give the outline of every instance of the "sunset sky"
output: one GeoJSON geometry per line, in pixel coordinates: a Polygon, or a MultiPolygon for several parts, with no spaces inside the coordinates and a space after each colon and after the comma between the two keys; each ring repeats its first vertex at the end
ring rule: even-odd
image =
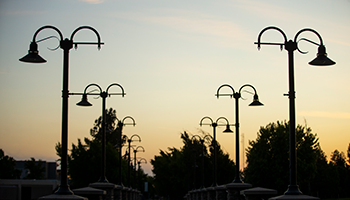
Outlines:
{"type": "MultiPolygon", "coordinates": [[[[292,1],[278,0],[220,0],[216,1],[198,0],[133,0],[129,1],[117,0],[0,0],[0,149],[17,160],[38,159],[56,161],[55,144],[61,141],[61,102],[63,53],[61,49],[54,51],[47,50],[58,46],[58,40],[52,39],[38,43],[40,55],[48,61],[44,64],[21,63],[18,59],[27,54],[30,43],[36,30],[45,25],[52,25],[58,28],[65,38],[69,38],[75,29],[84,25],[94,27],[99,33],[104,44],[99,52],[96,46],[82,45],[70,51],[69,88],[70,93],[81,93],[88,84],[95,83],[105,89],[113,82],[123,86],[127,96],[112,96],[107,99],[107,108],[115,108],[119,119],[132,115],[137,125],[124,127],[124,135],[139,134],[143,142],[135,144],[144,147],[146,152],[136,154],[149,162],[142,165],[148,174],[151,170],[150,160],[162,150],[172,147],[181,148],[180,134],[185,131],[194,134],[200,134],[200,129],[212,134],[212,128],[208,126],[199,127],[200,120],[206,116],[216,119],[224,115],[233,124],[235,120],[234,98],[215,98],[216,90],[223,84],[229,84],[237,91],[243,84],[253,84],[264,107],[249,107],[253,97],[246,92],[240,102],[240,132],[244,137],[244,143],[241,147],[247,148],[249,140],[255,140],[260,127],[269,123],[289,119],[289,100],[283,94],[288,93],[288,53],[277,46],[263,46],[259,51],[254,43],[262,29],[269,26],[276,26],[283,30],[288,39],[294,39],[295,33],[304,28],[312,28],[322,36],[328,55],[337,64],[330,67],[315,67],[307,64],[316,56],[317,46],[300,40],[299,49],[310,52],[304,55],[295,50],[296,122],[312,128],[328,158],[335,149],[345,152],[350,142],[350,61],[346,60],[350,54],[350,0],[296,0],[292,1]]],[[[94,106],[87,108],[75,106],[81,96],[69,96],[69,148],[79,138],[90,137],[89,129],[93,127],[94,120],[101,115],[101,99],[88,98],[94,106]]],[[[221,134],[225,127],[218,127],[217,140],[234,160],[235,136],[221,134]]],[[[90,30],[81,30],[74,37],[75,42],[96,42],[96,35],[90,30]]],[[[271,30],[264,33],[261,41],[284,43],[283,37],[279,32],[271,30]]],[[[53,35],[58,36],[53,30],[45,30],[38,33],[37,40],[53,35]]],[[[315,34],[308,32],[299,36],[319,43],[315,34]]],[[[110,92],[119,92],[118,88],[111,88],[110,92]]]]}

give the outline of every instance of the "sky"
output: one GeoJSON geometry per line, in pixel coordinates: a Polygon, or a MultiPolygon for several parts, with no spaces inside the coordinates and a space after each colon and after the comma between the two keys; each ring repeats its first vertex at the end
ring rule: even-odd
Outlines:
{"type": "MultiPolygon", "coordinates": [[[[263,46],[259,51],[255,43],[260,31],[269,26],[278,26],[292,41],[297,32],[304,28],[312,28],[320,34],[326,47],[328,55],[337,64],[330,67],[315,67],[307,64],[316,56],[317,46],[304,41],[298,43],[299,48],[307,54],[294,51],[296,103],[296,119],[298,124],[309,126],[318,137],[322,149],[328,157],[336,149],[345,153],[350,142],[350,108],[348,104],[350,97],[349,61],[350,9],[350,0],[296,0],[292,1],[278,0],[220,0],[216,1],[200,0],[133,0],[129,1],[117,0],[0,0],[0,147],[6,154],[18,160],[38,159],[50,161],[56,161],[55,144],[61,141],[61,104],[63,53],[61,49],[54,51],[48,50],[58,46],[58,41],[54,38],[38,43],[40,55],[48,61],[44,64],[21,63],[18,59],[26,55],[35,31],[48,24],[57,27],[65,38],[69,38],[75,29],[81,26],[90,26],[96,29],[105,45],[99,50],[94,46],[82,45],[70,50],[69,65],[69,92],[82,93],[88,84],[95,83],[105,90],[111,83],[118,83],[125,89],[126,97],[112,96],[108,98],[106,107],[116,109],[119,120],[129,115],[135,119],[136,126],[124,126],[124,134],[130,136],[137,133],[143,140],[135,145],[144,147],[145,151],[137,153],[137,157],[145,158],[148,162],[141,167],[151,175],[150,160],[161,151],[173,147],[179,148],[183,145],[179,135],[185,131],[191,134],[201,134],[201,130],[212,134],[212,126],[198,126],[201,119],[207,115],[214,120],[224,116],[233,124],[235,120],[235,101],[228,97],[215,98],[215,93],[221,84],[230,84],[237,92],[243,84],[250,84],[254,86],[264,107],[249,107],[253,97],[249,92],[243,92],[239,107],[241,155],[251,140],[255,140],[260,127],[273,122],[289,120],[289,99],[282,95],[288,93],[288,53],[277,46],[263,46]]],[[[88,97],[93,106],[88,108],[75,106],[82,96],[73,96],[69,96],[69,131],[68,136],[69,148],[80,138],[91,137],[89,131],[95,121],[101,114],[102,100],[88,97]]],[[[225,127],[217,127],[217,140],[233,160],[235,152],[235,134],[221,134],[225,127]]],[[[96,36],[91,30],[80,30],[74,37],[74,42],[96,42],[96,36]]],[[[271,30],[263,33],[262,42],[284,42],[282,35],[276,31],[271,30]]],[[[58,36],[55,31],[48,29],[38,33],[37,40],[53,35],[58,36]]],[[[299,38],[305,38],[318,42],[316,35],[305,31],[299,38]]],[[[109,92],[119,92],[118,87],[112,87],[109,92]]],[[[241,156],[241,166],[245,158],[241,156]]]]}

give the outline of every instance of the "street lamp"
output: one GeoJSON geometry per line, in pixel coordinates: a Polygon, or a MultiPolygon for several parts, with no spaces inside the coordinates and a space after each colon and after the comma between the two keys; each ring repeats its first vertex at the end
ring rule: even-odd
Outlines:
{"type": "Polygon", "coordinates": [[[216,137],[216,127],[219,126],[226,126],[226,128],[223,132],[227,133],[231,133],[234,132],[230,129],[230,125],[228,120],[224,117],[220,117],[214,122],[211,118],[206,116],[207,117],[203,117],[200,122],[200,126],[205,125],[209,125],[213,127],[213,138],[212,143],[214,150],[214,156],[213,179],[213,183],[211,187],[216,187],[217,185],[217,161],[216,156],[217,152],[216,137]],[[226,124],[218,124],[219,120],[221,120],[222,119],[226,121],[226,124]],[[203,123],[203,119],[204,120],[206,119],[210,120],[211,123],[203,123]]]}
{"type": "Polygon", "coordinates": [[[301,195],[302,193],[299,189],[297,182],[297,172],[296,149],[296,145],[295,122],[296,124],[295,115],[295,100],[294,77],[294,56],[293,54],[296,49],[301,53],[304,54],[308,53],[300,50],[298,46],[298,41],[302,40],[318,46],[318,50],[317,57],[313,60],[309,62],[310,65],[321,66],[326,66],[333,65],[336,63],[328,58],[323,41],[319,33],[312,29],[306,28],[301,30],[295,35],[294,40],[287,40],[286,34],[280,29],[274,26],[270,26],[263,29],[259,34],[258,38],[258,42],[253,43],[258,45],[258,48],[260,51],[261,45],[279,45],[282,51],[283,46],[288,52],[289,83],[289,93],[284,95],[289,97],[289,116],[290,148],[289,152],[290,156],[290,185],[288,186],[288,190],[283,194],[288,195],[301,195]],[[264,32],[271,29],[279,31],[283,35],[284,39],[284,43],[265,43],[261,42],[261,37],[264,32]],[[315,34],[320,39],[320,44],[317,43],[305,38],[298,40],[298,36],[304,32],[311,32],[315,34]]]}
{"type": "Polygon", "coordinates": [[[136,170],[137,164],[136,159],[137,161],[136,153],[139,152],[145,152],[144,148],[141,146],[136,147],[133,151],[134,153],[134,169],[135,167],[134,172],[134,182],[135,186],[134,184],[135,189],[137,189],[136,176],[136,170]],[[140,149],[142,150],[139,150],[140,149]]]}
{"type": "Polygon", "coordinates": [[[73,48],[73,44],[76,48],[80,45],[97,45],[99,50],[104,43],[102,43],[98,32],[93,28],[89,26],[82,26],[75,29],[71,35],[70,39],[63,39],[63,36],[59,29],[51,25],[47,25],[40,28],[36,31],[33,37],[28,54],[19,60],[23,62],[36,63],[44,63],[47,61],[38,55],[38,47],[37,43],[56,36],[51,36],[38,41],[36,41],[36,37],[41,30],[48,29],[52,29],[56,31],[59,35],[60,43],[60,48],[64,50],[63,63],[63,78],[62,101],[62,118],[61,141],[62,145],[61,160],[61,182],[59,187],[55,194],[64,195],[72,195],[73,193],[70,189],[67,180],[67,161],[68,139],[68,100],[69,92],[68,88],[69,60],[69,51],[73,48]],[[91,30],[96,34],[97,38],[97,42],[74,42],[73,38],[76,33],[83,29],[87,29],[91,30]]]}
{"type": "MultiPolygon", "coordinates": [[[[119,134],[119,143],[118,145],[120,149],[119,150],[119,170],[118,185],[124,187],[122,183],[122,139],[122,130],[125,125],[131,125],[135,126],[136,124],[134,119],[130,116],[126,116],[121,120],[118,119],[117,129],[118,129],[120,133],[119,134]],[[124,122],[128,119],[129,119],[133,122],[129,123],[124,122]]],[[[127,138],[126,134],[125,137],[127,138]]]]}
{"type": "Polygon", "coordinates": [[[141,139],[139,135],[135,134],[133,135],[127,140],[128,142],[128,187],[131,187],[130,173],[131,173],[130,169],[130,165],[131,153],[130,155],[131,149],[130,150],[131,146],[131,142],[136,141],[141,142],[141,139]],[[137,140],[133,140],[134,137],[136,137],[139,139],[137,140]]]}
{"type": "Polygon", "coordinates": [[[140,173],[141,175],[140,166],[141,163],[146,163],[147,165],[147,160],[143,158],[140,158],[137,162],[138,166],[138,170],[139,174],[138,179],[139,177],[138,183],[140,184],[138,184],[140,191],[141,189],[140,185],[141,181],[141,177],[140,173]]]}
{"type": "MultiPolygon", "coordinates": [[[[99,95],[102,99],[102,134],[101,141],[102,145],[101,156],[101,174],[100,178],[97,182],[103,182],[108,183],[108,179],[107,181],[105,174],[106,168],[106,98],[111,96],[112,95],[122,95],[123,98],[125,94],[122,86],[116,83],[111,84],[107,87],[106,91],[103,91],[99,85],[92,83],[85,87],[84,92],[82,95],[82,100],[75,105],[82,106],[92,106],[92,105],[87,99],[87,95],[99,95]],[[122,93],[109,93],[108,90],[113,86],[117,86],[121,89],[122,93]],[[99,89],[100,93],[89,93],[88,94],[87,89],[92,86],[94,86],[99,89]]],[[[77,93],[71,93],[74,95],[77,93]]]]}
{"type": "Polygon", "coordinates": [[[242,183],[242,181],[240,177],[240,173],[239,168],[240,164],[239,153],[239,120],[239,100],[241,97],[242,89],[245,87],[249,87],[253,88],[254,92],[254,96],[253,101],[249,106],[261,106],[263,105],[259,100],[256,90],[252,85],[248,84],[241,86],[238,92],[235,92],[235,91],[232,86],[231,86],[227,84],[223,84],[225,85],[221,85],[218,89],[216,95],[218,99],[221,96],[230,96],[232,99],[232,96],[235,100],[235,116],[236,120],[235,124],[236,132],[236,165],[235,178],[233,181],[233,183],[242,183]],[[228,87],[232,90],[232,94],[221,94],[219,93],[221,88],[223,88],[224,87],[228,87]]]}

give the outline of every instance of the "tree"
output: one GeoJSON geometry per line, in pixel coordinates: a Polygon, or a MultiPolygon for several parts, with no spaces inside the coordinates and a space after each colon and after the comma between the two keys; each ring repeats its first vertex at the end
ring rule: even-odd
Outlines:
{"type": "Polygon", "coordinates": [[[350,176],[350,170],[346,160],[345,154],[343,152],[339,152],[337,149],[332,152],[331,157],[329,164],[330,164],[334,175],[334,179],[338,181],[334,183],[336,187],[336,190],[334,190],[335,197],[339,198],[340,197],[348,197],[350,194],[348,190],[349,190],[350,186],[350,180],[349,182],[350,176]]]}
{"type": "Polygon", "coordinates": [[[39,159],[39,161],[36,161],[33,157],[29,160],[26,160],[24,164],[25,169],[28,169],[28,173],[25,179],[44,179],[45,175],[46,174],[44,174],[46,170],[43,162],[39,159]]]}
{"type": "MultiPolygon", "coordinates": [[[[168,148],[168,151],[160,150],[160,155],[156,156],[150,161],[153,166],[154,180],[155,187],[158,194],[169,199],[182,199],[187,192],[193,189],[198,189],[201,185],[201,156],[204,156],[204,174],[205,174],[204,186],[208,187],[212,185],[213,181],[212,177],[213,173],[213,147],[209,147],[210,156],[205,156],[208,155],[208,146],[212,143],[209,139],[202,145],[198,138],[192,136],[186,132],[181,134],[181,138],[183,142],[183,147],[179,149],[175,148],[168,148]],[[204,154],[201,152],[204,147],[204,154]]],[[[218,184],[225,184],[231,182],[234,177],[234,173],[235,169],[233,161],[229,159],[229,155],[224,153],[221,149],[219,143],[216,144],[218,145],[217,152],[217,180],[218,184]]]]}
{"type": "Polygon", "coordinates": [[[15,168],[16,164],[16,162],[13,157],[7,156],[7,155],[5,156],[4,152],[1,148],[0,151],[0,179],[16,179],[20,178],[21,172],[21,170],[15,168]]]}
{"type": "MultiPolygon", "coordinates": [[[[247,157],[247,166],[245,170],[245,175],[246,181],[256,186],[277,189],[279,193],[284,192],[289,184],[289,123],[276,121],[278,123],[270,123],[265,127],[261,127],[257,135],[257,139],[254,141],[249,141],[249,146],[246,153],[247,157]]],[[[299,187],[304,193],[308,193],[309,191],[311,180],[315,177],[317,168],[317,159],[320,154],[320,148],[316,134],[311,133],[311,128],[298,125],[296,129],[297,167],[297,175],[299,187]]]]}
{"type": "MultiPolygon", "coordinates": [[[[94,121],[93,128],[90,129],[90,134],[93,139],[86,138],[78,140],[77,144],[72,143],[72,147],[68,156],[68,174],[70,175],[71,181],[70,185],[72,188],[85,187],[91,183],[98,181],[98,180],[101,175],[101,155],[102,147],[101,143],[102,129],[102,118],[101,116],[94,121]]],[[[120,170],[118,165],[120,158],[122,162],[122,182],[126,184],[127,178],[127,173],[126,173],[128,165],[126,160],[119,157],[118,149],[115,147],[119,142],[120,134],[122,134],[122,128],[120,123],[117,123],[116,111],[111,108],[106,111],[106,176],[109,182],[116,183],[118,182],[119,175],[118,170],[120,170]]],[[[58,142],[55,147],[57,156],[61,157],[61,144],[58,142]]],[[[144,176],[143,171],[141,171],[142,178],[144,176]]],[[[131,180],[134,180],[132,175],[131,180]]],[[[126,141],[122,141],[123,144],[126,141]]]]}

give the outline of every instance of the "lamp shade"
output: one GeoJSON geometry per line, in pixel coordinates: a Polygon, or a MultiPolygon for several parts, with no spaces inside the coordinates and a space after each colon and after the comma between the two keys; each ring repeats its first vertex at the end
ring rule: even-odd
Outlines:
{"type": "Polygon", "coordinates": [[[36,63],[43,63],[47,62],[46,60],[41,57],[38,53],[37,46],[36,42],[31,42],[29,52],[28,50],[28,54],[20,59],[19,60],[23,62],[36,63]]]}
{"type": "Polygon", "coordinates": [[[87,94],[83,94],[82,100],[75,105],[82,106],[92,106],[92,104],[88,102],[87,98],[87,94]]]}
{"type": "Polygon", "coordinates": [[[324,45],[320,45],[318,48],[318,50],[317,57],[313,60],[309,62],[310,65],[319,66],[327,66],[334,65],[335,63],[335,62],[328,58],[327,55],[325,48],[325,46],[324,45]]]}
{"type": "Polygon", "coordinates": [[[234,132],[230,129],[230,125],[228,123],[226,126],[226,129],[222,132],[227,133],[232,133],[234,132]]]}
{"type": "Polygon", "coordinates": [[[260,102],[257,94],[255,94],[254,97],[253,101],[250,105],[249,103],[249,106],[262,106],[264,105],[260,102]]]}

